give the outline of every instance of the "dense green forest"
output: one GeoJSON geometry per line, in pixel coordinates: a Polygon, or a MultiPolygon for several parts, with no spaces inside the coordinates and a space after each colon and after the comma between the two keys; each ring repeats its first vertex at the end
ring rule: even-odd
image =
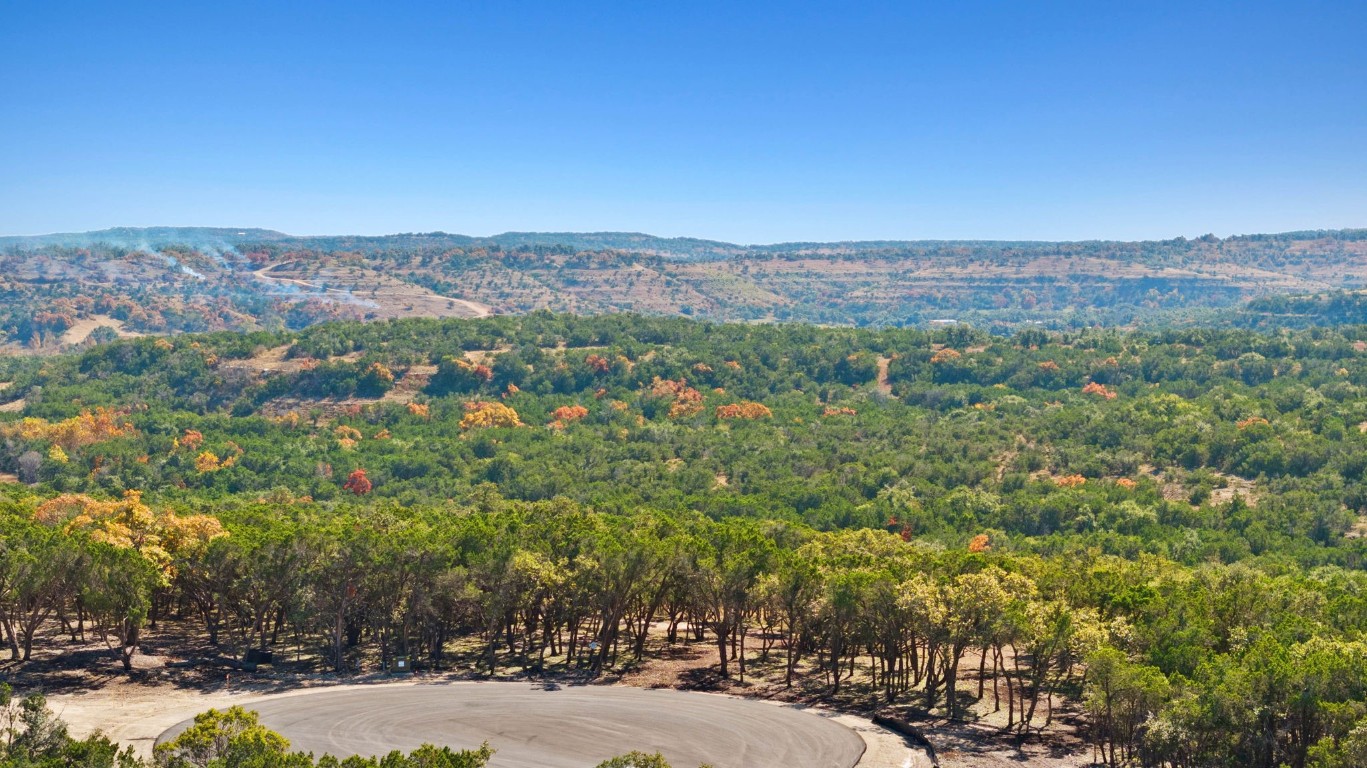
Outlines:
{"type": "Polygon", "coordinates": [[[317,325],[294,333],[227,333],[114,341],[68,356],[0,359],[1,413],[0,488],[0,624],[13,657],[35,657],[83,634],[110,638],[110,659],[130,666],[139,644],[167,624],[191,622],[228,655],[267,650],[338,672],[410,658],[420,668],[468,667],[480,674],[611,674],[659,651],[661,642],[708,644],[720,679],[768,678],[823,697],[860,697],[952,718],[992,715],[1021,736],[1049,728],[1064,700],[1086,712],[1086,732],[1107,765],[1347,768],[1367,759],[1367,518],[1367,329],[1018,332],[999,337],[961,325],[929,331],[727,324],[627,315],[584,317],[535,313],[520,317],[317,325]]]}

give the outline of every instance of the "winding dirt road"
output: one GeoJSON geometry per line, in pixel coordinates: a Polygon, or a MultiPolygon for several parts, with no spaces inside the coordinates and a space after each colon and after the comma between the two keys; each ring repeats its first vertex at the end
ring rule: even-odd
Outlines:
{"type": "MultiPolygon", "coordinates": [[[[296,262],[287,261],[279,264],[270,265],[253,271],[252,275],[259,280],[293,286],[328,296],[334,296],[351,300],[356,297],[351,289],[331,288],[300,279],[277,276],[269,273],[278,268],[287,266],[296,262]]],[[[408,299],[422,298],[452,303],[467,310],[472,317],[486,317],[492,315],[492,310],[489,306],[473,301],[440,295],[415,285],[401,283],[405,287],[401,297],[408,299]]]]}

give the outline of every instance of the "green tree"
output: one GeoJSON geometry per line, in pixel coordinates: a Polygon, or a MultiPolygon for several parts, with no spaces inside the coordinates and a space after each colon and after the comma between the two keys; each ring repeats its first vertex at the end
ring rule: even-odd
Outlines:
{"type": "Polygon", "coordinates": [[[8,684],[0,683],[0,766],[7,768],[145,768],[145,764],[135,756],[131,747],[122,749],[98,732],[82,741],[70,738],[66,725],[47,708],[45,698],[38,692],[16,700],[8,684]]]}
{"type": "Polygon", "coordinates": [[[95,627],[128,672],[133,669],[132,661],[138,650],[142,630],[150,608],[152,594],[160,582],[160,576],[155,566],[134,549],[92,541],[87,544],[89,563],[81,595],[83,603],[94,621],[95,627]]]}
{"type": "Polygon", "coordinates": [[[1137,755],[1142,727],[1165,703],[1169,695],[1169,686],[1166,678],[1156,667],[1132,663],[1122,651],[1106,646],[1094,651],[1086,657],[1087,683],[1084,699],[1091,721],[1092,738],[1107,766],[1126,766],[1137,755]]]}
{"type": "Polygon", "coordinates": [[[225,710],[212,709],[195,716],[193,724],[174,738],[154,747],[154,757],[157,768],[269,768],[273,766],[284,768],[313,768],[314,762],[310,756],[289,751],[289,740],[260,724],[257,713],[235,706],[225,710]]]}

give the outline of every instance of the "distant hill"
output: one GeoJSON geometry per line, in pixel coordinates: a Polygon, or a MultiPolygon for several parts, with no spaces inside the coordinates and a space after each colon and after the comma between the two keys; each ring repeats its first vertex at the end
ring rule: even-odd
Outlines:
{"type": "Polygon", "coordinates": [[[143,245],[158,247],[180,244],[189,245],[214,244],[220,248],[232,247],[251,242],[278,242],[291,239],[290,235],[270,230],[251,228],[170,227],[132,228],[121,227],[78,233],[64,233],[29,236],[0,236],[0,249],[15,248],[29,250],[46,247],[79,247],[104,244],[132,247],[143,245]]]}
{"type": "Polygon", "coordinates": [[[1312,297],[1367,289],[1367,230],[1316,231],[1155,241],[876,241],[750,245],[632,233],[511,233],[482,237],[440,232],[366,236],[299,236],[256,228],[155,227],[0,239],[0,344],[48,350],[118,334],[297,328],[329,320],[522,313],[541,310],[590,314],[622,312],[764,322],[795,321],[833,325],[902,326],[963,322],[998,329],[1028,324],[1049,328],[1130,325],[1230,324],[1269,327],[1324,324],[1361,317],[1360,302],[1337,298],[1317,303],[1279,297],[1312,297]]]}
{"type": "Polygon", "coordinates": [[[163,227],[115,228],[78,233],[65,233],[28,236],[0,236],[0,250],[12,248],[31,250],[47,247],[80,247],[100,244],[127,248],[187,245],[203,248],[225,248],[257,243],[281,244],[299,248],[370,251],[420,247],[498,246],[511,249],[520,247],[565,248],[576,250],[618,250],[678,257],[701,257],[740,254],[746,251],[747,247],[729,243],[691,238],[664,238],[646,234],[613,232],[573,233],[510,232],[486,237],[479,237],[441,232],[396,234],[379,236],[342,235],[298,236],[257,228],[163,227]]]}
{"type": "Polygon", "coordinates": [[[730,243],[693,238],[665,238],[639,233],[606,232],[592,233],[556,233],[508,232],[487,239],[492,242],[511,248],[522,246],[565,246],[580,250],[607,250],[626,251],[677,257],[697,257],[738,255],[746,252],[748,247],[730,243]]]}
{"type": "Polygon", "coordinates": [[[616,251],[684,258],[707,258],[790,253],[877,253],[903,251],[932,252],[963,248],[986,253],[1079,250],[1122,253],[1147,252],[1197,243],[1254,244],[1287,244],[1313,242],[1367,242],[1367,229],[1313,230],[1268,234],[1236,235],[1222,240],[1209,235],[1192,241],[1182,237],[1160,241],[1006,241],[984,240],[906,240],[799,242],[748,245],[688,237],[669,238],[634,232],[507,232],[486,237],[439,232],[380,235],[330,235],[298,236],[261,228],[157,227],[137,228],[121,227],[86,232],[20,236],[0,236],[0,250],[16,248],[26,250],[48,247],[77,247],[101,244],[127,248],[183,245],[220,248],[267,243],[290,247],[324,250],[355,250],[365,252],[400,248],[477,247],[568,249],[579,251],[616,251]]]}

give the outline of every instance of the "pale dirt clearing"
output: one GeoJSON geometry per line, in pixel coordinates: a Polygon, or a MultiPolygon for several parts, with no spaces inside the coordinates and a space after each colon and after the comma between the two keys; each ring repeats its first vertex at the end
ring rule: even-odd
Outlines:
{"type": "Polygon", "coordinates": [[[106,327],[113,329],[120,338],[130,338],[142,336],[143,334],[125,330],[124,323],[121,321],[106,315],[91,315],[90,317],[79,319],[62,334],[61,342],[66,345],[83,343],[97,328],[106,327]]]}
{"type": "Polygon", "coordinates": [[[877,372],[876,381],[878,390],[887,396],[892,396],[892,388],[889,379],[889,369],[892,358],[880,355],[877,359],[877,372]]]}
{"type": "MultiPolygon", "coordinates": [[[[21,412],[25,406],[25,402],[22,398],[8,403],[0,404],[0,413],[16,413],[21,412]]],[[[12,386],[12,382],[0,382],[0,393],[12,386]]]]}
{"type": "Polygon", "coordinates": [[[1074,739],[1031,739],[1018,742],[1002,738],[996,723],[951,722],[939,721],[933,724],[922,724],[922,729],[933,741],[937,749],[940,765],[946,768],[1083,768],[1094,765],[1091,750],[1084,744],[1074,739]]]}
{"type": "Polygon", "coordinates": [[[260,372],[294,372],[302,370],[306,363],[313,362],[306,358],[286,358],[293,345],[286,344],[275,347],[264,349],[251,358],[226,360],[222,364],[223,368],[237,368],[260,372]]]}

